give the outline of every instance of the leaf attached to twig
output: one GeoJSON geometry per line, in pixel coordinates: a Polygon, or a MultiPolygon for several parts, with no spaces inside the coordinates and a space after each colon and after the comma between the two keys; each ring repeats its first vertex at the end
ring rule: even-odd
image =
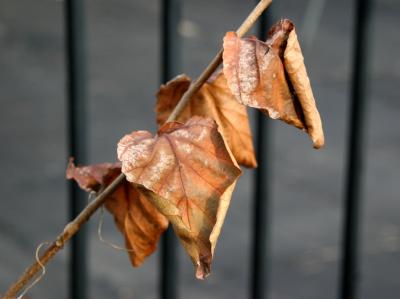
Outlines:
{"type": "MultiPolygon", "coordinates": [[[[146,258],[154,252],[161,234],[165,231],[168,225],[168,220],[141,194],[137,190],[132,184],[125,180],[106,201],[105,205],[107,209],[113,216],[118,228],[124,236],[127,250],[133,266],[140,266],[146,258]]],[[[81,188],[88,192],[97,192],[109,185],[121,172],[121,163],[107,163],[85,166],[75,166],[71,158],[67,171],[66,178],[75,180],[81,188]]]]}
{"type": "Polygon", "coordinates": [[[191,118],[184,124],[176,122],[167,123],[160,127],[157,134],[153,137],[151,133],[146,131],[136,131],[122,138],[118,145],[118,157],[122,164],[122,171],[126,176],[127,180],[135,184],[141,192],[151,199],[155,206],[167,217],[196,267],[196,276],[201,279],[209,274],[213,252],[229,203],[234,184],[241,172],[225,145],[222,137],[218,131],[216,123],[212,120],[195,116],[191,118]]]}
{"type": "Polygon", "coordinates": [[[320,116],[316,106],[308,76],[306,70],[302,53],[297,38],[293,23],[286,19],[279,22],[270,29],[268,41],[264,42],[258,40],[254,37],[246,38],[239,38],[235,32],[228,32],[224,38],[223,69],[229,87],[239,102],[250,107],[258,108],[274,119],[280,119],[285,122],[307,131],[311,138],[316,149],[324,145],[324,138],[320,116]]]}
{"type": "MultiPolygon", "coordinates": [[[[230,149],[237,162],[244,166],[253,168],[257,166],[253,145],[251,132],[246,107],[237,102],[227,85],[226,80],[222,72],[218,72],[215,76],[206,82],[201,88],[193,97],[180,114],[177,121],[184,122],[193,116],[211,117],[215,120],[221,133],[230,149]]],[[[160,87],[161,88],[157,94],[157,103],[156,108],[157,118],[157,122],[160,126],[165,122],[172,111],[191,84],[191,79],[185,75],[180,75],[160,87]]]]}

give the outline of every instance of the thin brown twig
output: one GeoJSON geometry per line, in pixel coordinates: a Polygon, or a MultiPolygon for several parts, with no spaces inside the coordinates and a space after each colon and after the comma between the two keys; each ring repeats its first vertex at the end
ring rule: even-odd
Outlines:
{"type": "MultiPolygon", "coordinates": [[[[212,60],[200,76],[193,82],[188,90],[184,94],[180,100],[177,105],[168,118],[167,121],[168,122],[174,121],[179,115],[185,107],[192,97],[201,87],[208,79],[218,67],[222,61],[223,50],[221,49],[218,53],[212,60]]],[[[252,26],[263,12],[270,4],[273,0],[261,0],[257,5],[242,24],[237,30],[236,32],[239,37],[242,37],[252,26]]]]}
{"type": "MultiPolygon", "coordinates": [[[[87,206],[77,217],[66,225],[63,231],[41,256],[39,260],[32,264],[10,287],[4,297],[4,299],[14,299],[23,288],[42,268],[40,264],[45,265],[56,255],[59,250],[63,248],[66,242],[79,231],[82,225],[87,222],[92,215],[104,204],[106,200],[125,179],[124,174],[121,174],[91,202],[87,206]]],[[[193,83],[183,96],[168,118],[167,122],[174,121],[178,116],[192,97],[201,87],[218,67],[222,61],[222,50],[220,50],[203,72],[193,83]]],[[[270,4],[273,0],[261,0],[248,16],[236,32],[239,37],[243,36],[252,26],[263,12],[270,4]]]]}

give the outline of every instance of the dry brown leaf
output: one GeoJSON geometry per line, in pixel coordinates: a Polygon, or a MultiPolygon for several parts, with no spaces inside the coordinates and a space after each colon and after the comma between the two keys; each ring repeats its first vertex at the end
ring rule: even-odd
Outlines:
{"type": "MultiPolygon", "coordinates": [[[[237,162],[244,166],[253,168],[257,166],[253,145],[250,127],[246,107],[237,102],[227,85],[226,80],[222,72],[218,72],[214,77],[204,84],[198,92],[193,97],[180,114],[177,121],[184,122],[194,115],[213,118],[216,122],[220,131],[237,162]]],[[[191,79],[185,75],[179,75],[161,87],[157,95],[157,103],[156,108],[157,118],[157,122],[160,126],[165,122],[172,111],[191,84],[191,79]]]]}
{"type": "Polygon", "coordinates": [[[146,197],[151,199],[154,204],[171,222],[175,231],[196,267],[196,277],[203,278],[209,274],[213,251],[228,207],[231,194],[236,180],[241,173],[225,145],[222,137],[218,131],[215,121],[195,116],[191,118],[184,124],[176,122],[167,123],[160,128],[156,136],[146,131],[137,131],[123,137],[118,145],[118,157],[122,163],[122,171],[130,182],[134,183],[146,197]]]}
{"type": "MultiPolygon", "coordinates": [[[[134,266],[139,266],[143,263],[144,259],[154,252],[161,234],[165,231],[168,225],[168,220],[141,194],[137,190],[134,186],[127,181],[124,181],[107,200],[105,204],[107,209],[113,216],[118,228],[124,236],[130,259],[134,266]]],[[[89,192],[93,191],[96,192],[110,184],[121,172],[121,163],[108,163],[86,166],[75,166],[71,158],[67,171],[67,178],[75,180],[81,188],[89,192]]]]}
{"type": "Polygon", "coordinates": [[[290,124],[307,131],[311,138],[316,149],[324,145],[324,138],[320,116],[317,109],[299,45],[293,24],[290,20],[284,19],[271,28],[268,39],[265,43],[253,37],[247,38],[240,38],[233,32],[228,32],[224,39],[224,50],[223,57],[224,73],[231,91],[239,102],[250,107],[258,108],[274,119],[280,119],[290,124]]]}
{"type": "Polygon", "coordinates": [[[298,40],[297,35],[294,28],[289,34],[286,48],[284,54],[284,62],[285,68],[296,95],[301,105],[308,134],[309,134],[314,144],[315,149],[324,146],[324,135],[320,116],[317,109],[311,86],[304,63],[304,60],[298,40]]]}
{"type": "Polygon", "coordinates": [[[79,166],[77,167],[74,163],[74,159],[70,157],[69,163],[67,167],[66,174],[66,178],[75,180],[78,183],[79,187],[87,192],[97,192],[103,187],[107,185],[117,176],[121,173],[121,162],[113,163],[104,163],[86,166],[79,166]]]}

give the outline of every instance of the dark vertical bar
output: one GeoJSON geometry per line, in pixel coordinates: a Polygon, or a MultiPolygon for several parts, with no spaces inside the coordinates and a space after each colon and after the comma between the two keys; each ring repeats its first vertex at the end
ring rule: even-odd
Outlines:
{"type": "MultiPolygon", "coordinates": [[[[258,167],[255,172],[254,200],[253,213],[253,224],[252,231],[253,233],[251,263],[252,268],[251,279],[251,291],[250,296],[254,299],[263,299],[267,298],[268,288],[268,259],[269,225],[270,221],[269,212],[270,195],[269,192],[270,188],[269,169],[271,169],[271,149],[268,145],[270,140],[269,136],[270,134],[268,119],[260,111],[256,111],[256,149],[258,161],[258,167]]],[[[266,16],[266,12],[264,12],[259,19],[258,28],[258,37],[262,40],[266,40],[271,18],[266,16]]]]}
{"type": "MultiPolygon", "coordinates": [[[[86,97],[85,46],[84,23],[84,0],[65,0],[66,59],[67,95],[68,102],[67,109],[69,155],[74,157],[78,163],[86,163],[86,97]]],[[[77,299],[82,299],[87,298],[87,246],[86,229],[83,228],[71,241],[71,245],[69,277],[69,282],[70,298],[77,299]]],[[[70,219],[74,218],[84,207],[86,203],[84,196],[75,183],[69,182],[69,202],[70,200],[69,215],[70,219]]]]}
{"type": "MultiPolygon", "coordinates": [[[[161,81],[164,83],[171,79],[179,73],[181,68],[181,39],[178,31],[181,15],[182,6],[180,0],[162,0],[162,8],[161,39],[162,42],[161,47],[162,58],[161,56],[161,81]]],[[[177,281],[178,271],[177,240],[171,227],[170,226],[162,240],[161,262],[160,285],[160,298],[165,299],[173,299],[178,298],[178,279],[177,281]]]]}
{"type": "Polygon", "coordinates": [[[365,128],[366,88],[367,72],[367,56],[369,24],[369,17],[371,0],[356,0],[355,19],[355,30],[353,56],[352,76],[349,139],[348,143],[347,172],[345,195],[344,217],[342,258],[340,298],[347,299],[353,299],[357,297],[357,291],[359,260],[359,241],[361,181],[363,166],[363,151],[365,128]]]}

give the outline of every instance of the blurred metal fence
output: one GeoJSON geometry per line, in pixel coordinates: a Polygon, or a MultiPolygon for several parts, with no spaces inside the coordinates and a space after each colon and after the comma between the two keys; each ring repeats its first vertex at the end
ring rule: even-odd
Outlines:
{"type": "MultiPolygon", "coordinates": [[[[355,0],[355,7],[353,43],[353,54],[348,150],[343,213],[342,252],[339,296],[343,299],[352,299],[357,297],[358,268],[359,260],[359,235],[361,188],[361,180],[363,160],[365,93],[368,49],[367,38],[371,0],[355,0]]],[[[79,163],[84,163],[86,159],[86,94],[85,23],[84,0],[65,0],[66,57],[68,113],[69,143],[69,155],[74,156],[79,163]]],[[[256,146],[259,166],[255,173],[252,238],[250,298],[263,299],[268,297],[268,283],[269,223],[269,179],[271,175],[266,167],[271,165],[272,159],[269,144],[268,120],[258,112],[256,122],[256,146]]],[[[161,0],[161,64],[160,69],[161,81],[166,82],[181,71],[181,44],[179,30],[181,15],[182,0],[161,0]]],[[[84,229],[73,238],[70,259],[70,299],[87,299],[87,282],[88,270],[86,265],[87,239],[84,229]]],[[[159,297],[163,299],[178,298],[178,273],[177,268],[176,239],[170,229],[163,238],[161,260],[159,297]]],[[[85,202],[75,184],[70,184],[70,217],[74,218],[83,208],[85,202]]],[[[258,26],[258,36],[264,40],[269,27],[270,11],[261,17],[258,26]]]]}

